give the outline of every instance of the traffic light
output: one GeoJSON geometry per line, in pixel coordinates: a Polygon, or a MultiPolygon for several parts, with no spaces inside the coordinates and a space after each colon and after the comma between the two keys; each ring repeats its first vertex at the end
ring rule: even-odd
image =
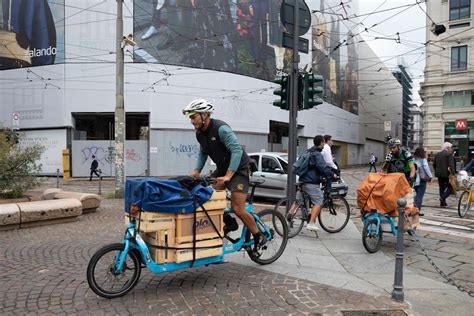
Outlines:
{"type": "Polygon", "coordinates": [[[273,82],[278,84],[281,86],[276,88],[273,92],[274,95],[280,96],[280,100],[275,100],[272,105],[279,107],[284,110],[289,110],[289,79],[288,75],[282,75],[284,76],[279,76],[274,79],[273,82]]]}
{"type": "Polygon", "coordinates": [[[323,103],[323,100],[317,96],[323,94],[323,88],[319,86],[315,87],[315,83],[316,84],[323,81],[323,77],[321,75],[317,75],[310,73],[304,74],[304,80],[303,103],[303,109],[310,109],[318,105],[323,103]]]}

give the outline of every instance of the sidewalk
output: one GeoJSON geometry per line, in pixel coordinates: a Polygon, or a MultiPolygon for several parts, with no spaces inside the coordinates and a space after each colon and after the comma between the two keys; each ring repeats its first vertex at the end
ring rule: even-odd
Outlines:
{"type": "MultiPolygon", "coordinates": [[[[351,220],[341,233],[329,234],[323,231],[318,232],[319,238],[313,233],[308,231],[304,228],[301,234],[290,240],[285,252],[276,264],[256,267],[269,271],[283,274],[369,295],[390,298],[393,287],[395,260],[387,256],[380,251],[374,254],[367,253],[363,247],[360,233],[351,220]]],[[[439,282],[417,274],[404,267],[404,281],[403,281],[405,300],[409,305],[413,313],[417,315],[471,315],[474,307],[474,299],[449,284],[439,282]]],[[[238,254],[233,256],[230,260],[243,265],[252,265],[247,259],[238,254]]]]}

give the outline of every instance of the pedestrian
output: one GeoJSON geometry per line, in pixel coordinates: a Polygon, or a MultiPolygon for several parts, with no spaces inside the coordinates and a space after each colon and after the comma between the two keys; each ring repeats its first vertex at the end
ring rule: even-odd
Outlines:
{"type": "Polygon", "coordinates": [[[100,174],[97,172],[98,166],[98,161],[96,159],[95,155],[92,155],[92,158],[93,160],[90,167],[90,177],[89,181],[92,181],[93,174],[94,174],[99,178],[101,178],[100,174]]]}
{"type": "Polygon", "coordinates": [[[375,153],[371,153],[371,155],[369,163],[369,174],[371,171],[373,167],[374,169],[375,174],[377,171],[376,167],[377,157],[373,154],[375,153]]]}
{"type": "Polygon", "coordinates": [[[433,177],[430,169],[428,164],[426,152],[423,147],[419,147],[415,149],[414,155],[416,167],[416,179],[414,188],[416,193],[415,200],[415,205],[420,211],[419,215],[421,216],[425,215],[421,211],[423,199],[427,186],[427,182],[431,182],[433,177]]]}
{"type": "MultiPolygon", "coordinates": [[[[311,154],[308,165],[308,171],[299,177],[299,182],[303,184],[303,191],[310,197],[313,204],[310,217],[310,221],[306,227],[311,231],[320,231],[316,224],[316,220],[321,210],[324,199],[323,191],[322,193],[320,186],[323,179],[330,180],[334,175],[321,154],[325,144],[324,137],[321,135],[316,135],[313,140],[314,146],[309,149],[311,154]]],[[[296,198],[301,201],[301,194],[299,191],[296,198]]],[[[328,187],[327,190],[331,190],[328,187]]]]}
{"type": "Polygon", "coordinates": [[[199,152],[194,170],[191,172],[191,176],[198,178],[209,156],[216,165],[216,170],[210,175],[218,181],[215,186],[217,190],[222,190],[226,188],[231,191],[231,207],[236,215],[241,219],[253,235],[254,243],[254,251],[258,251],[267,241],[266,236],[259,232],[253,216],[245,210],[245,204],[249,187],[249,169],[250,159],[232,130],[228,124],[223,121],[211,118],[211,114],[214,110],[214,106],[209,102],[203,99],[195,99],[183,109],[183,114],[189,117],[196,131],[196,138],[200,146],[199,152]]]}
{"type": "Polygon", "coordinates": [[[401,141],[397,138],[393,138],[388,140],[387,144],[389,151],[391,152],[387,154],[385,162],[382,169],[388,173],[404,173],[406,178],[412,187],[415,181],[416,172],[415,163],[413,157],[410,152],[406,150],[401,148],[401,141]]]}
{"type": "Polygon", "coordinates": [[[440,206],[445,208],[447,205],[446,200],[452,192],[449,183],[449,178],[450,174],[455,171],[454,160],[452,156],[452,144],[446,141],[441,148],[443,149],[434,156],[433,164],[433,168],[435,172],[435,176],[438,178],[440,206]]]}

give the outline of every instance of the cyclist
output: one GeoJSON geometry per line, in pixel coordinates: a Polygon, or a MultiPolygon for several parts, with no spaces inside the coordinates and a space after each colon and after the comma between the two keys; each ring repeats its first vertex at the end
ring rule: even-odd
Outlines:
{"type": "Polygon", "coordinates": [[[217,179],[216,189],[222,190],[227,187],[231,192],[231,206],[234,212],[244,223],[253,235],[254,239],[254,251],[263,246],[267,241],[265,236],[259,232],[254,219],[252,215],[245,210],[245,205],[249,184],[249,166],[250,160],[236,136],[227,123],[210,117],[215,107],[209,102],[203,99],[195,99],[183,109],[183,114],[189,117],[196,131],[196,138],[200,145],[200,149],[197,161],[194,169],[190,175],[198,178],[209,156],[216,165],[216,170],[210,175],[217,179]]]}
{"type": "MultiPolygon", "coordinates": [[[[325,144],[323,135],[316,135],[313,140],[314,145],[310,150],[311,154],[308,166],[308,171],[299,177],[299,182],[303,183],[303,189],[305,193],[309,195],[313,204],[311,212],[310,221],[306,228],[311,231],[319,231],[319,228],[317,227],[315,222],[321,210],[324,200],[323,192],[321,190],[320,185],[324,178],[329,179],[334,177],[321,152],[325,144]]],[[[301,200],[300,192],[298,192],[297,200],[301,200]]]]}
{"type": "Polygon", "coordinates": [[[395,173],[397,172],[404,173],[411,187],[415,181],[416,172],[415,163],[414,159],[410,152],[406,150],[401,148],[401,141],[397,138],[393,138],[388,140],[387,144],[389,151],[391,152],[387,154],[384,165],[382,169],[388,173],[395,173]]]}

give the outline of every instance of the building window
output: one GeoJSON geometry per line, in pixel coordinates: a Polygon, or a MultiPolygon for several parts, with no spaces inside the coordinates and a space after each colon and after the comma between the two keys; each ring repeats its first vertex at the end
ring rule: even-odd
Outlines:
{"type": "Polygon", "coordinates": [[[465,19],[470,17],[470,0],[450,0],[450,21],[454,20],[465,19]]]}
{"type": "Polygon", "coordinates": [[[466,70],[467,68],[467,45],[463,46],[453,47],[451,49],[451,71],[455,71],[466,70]]]}
{"type": "Polygon", "coordinates": [[[468,90],[466,91],[448,91],[444,93],[443,100],[443,106],[446,107],[467,107],[474,106],[474,90],[468,90]]]}

